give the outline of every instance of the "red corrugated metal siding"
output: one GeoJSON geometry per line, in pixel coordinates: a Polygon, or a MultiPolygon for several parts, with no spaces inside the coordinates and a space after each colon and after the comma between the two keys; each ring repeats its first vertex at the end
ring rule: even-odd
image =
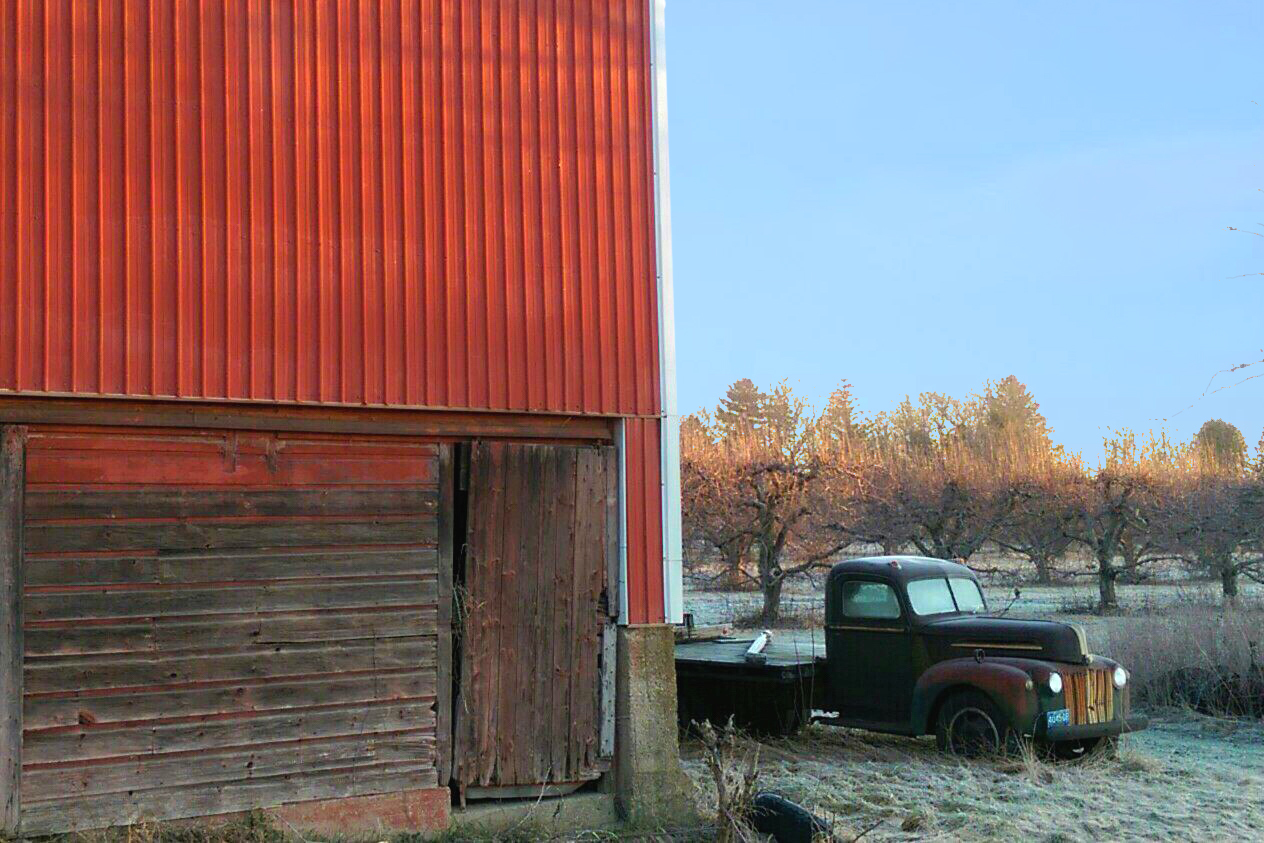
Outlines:
{"type": "Polygon", "coordinates": [[[630,623],[664,623],[665,617],[663,559],[660,423],[658,419],[630,419],[625,422],[624,435],[625,461],[625,487],[627,510],[627,577],[628,615],[630,623]]]}
{"type": "Polygon", "coordinates": [[[0,390],[39,392],[651,415],[659,411],[652,199],[648,4],[642,0],[328,0],[195,2],[0,0],[0,390]]]}

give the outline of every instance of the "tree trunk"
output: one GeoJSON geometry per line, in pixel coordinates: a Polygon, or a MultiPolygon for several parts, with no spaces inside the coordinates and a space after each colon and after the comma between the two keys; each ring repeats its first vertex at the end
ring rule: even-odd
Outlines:
{"type": "Polygon", "coordinates": [[[743,558],[745,554],[745,549],[739,541],[733,541],[724,547],[724,561],[726,585],[731,588],[740,588],[743,584],[743,558]]]}
{"type": "Polygon", "coordinates": [[[1219,572],[1221,581],[1223,598],[1226,603],[1232,603],[1236,602],[1239,595],[1238,573],[1235,567],[1231,564],[1222,564],[1219,568],[1219,572]]]}
{"type": "Polygon", "coordinates": [[[1116,588],[1116,581],[1115,570],[1099,570],[1099,589],[1100,607],[1103,611],[1118,608],[1118,603],[1116,588]]]}
{"type": "Polygon", "coordinates": [[[1042,554],[1038,554],[1034,558],[1036,568],[1037,580],[1037,584],[1042,585],[1052,585],[1054,580],[1053,577],[1053,565],[1052,560],[1048,555],[1042,554]]]}
{"type": "Polygon", "coordinates": [[[1098,562],[1100,610],[1104,611],[1118,608],[1118,603],[1116,587],[1116,580],[1120,571],[1115,567],[1111,558],[1099,553],[1098,562]]]}
{"type": "Polygon", "coordinates": [[[769,627],[774,626],[778,619],[784,581],[783,577],[764,576],[761,581],[763,596],[763,606],[760,619],[761,626],[769,627]]]}

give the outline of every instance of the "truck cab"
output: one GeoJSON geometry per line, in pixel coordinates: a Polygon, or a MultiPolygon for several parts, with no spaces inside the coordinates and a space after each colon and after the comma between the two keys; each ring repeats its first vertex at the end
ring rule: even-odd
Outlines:
{"type": "Polygon", "coordinates": [[[1032,739],[1059,757],[1074,757],[1112,745],[1117,735],[1146,727],[1145,718],[1131,714],[1126,670],[1115,662],[1088,653],[1083,632],[1077,627],[1053,621],[1013,619],[991,615],[975,574],[963,564],[921,557],[893,556],[849,560],[833,567],[826,583],[824,685],[818,692],[819,707],[837,714],[826,722],[886,732],[911,735],[935,734],[942,749],[964,755],[1003,750],[1012,741],[1032,739]]]}

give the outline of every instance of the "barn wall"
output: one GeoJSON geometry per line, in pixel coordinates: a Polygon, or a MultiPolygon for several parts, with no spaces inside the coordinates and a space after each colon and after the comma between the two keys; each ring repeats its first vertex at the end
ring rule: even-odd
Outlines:
{"type": "Polygon", "coordinates": [[[215,814],[289,802],[437,788],[450,736],[444,712],[450,709],[445,564],[438,534],[440,447],[423,441],[221,431],[31,428],[27,439],[22,578],[23,663],[21,769],[22,832],[39,833],[89,828],[153,817],[161,819],[215,814]]]}
{"type": "Polygon", "coordinates": [[[629,622],[637,624],[665,622],[663,549],[660,419],[629,419],[624,422],[624,459],[627,530],[627,612],[629,622]]]}
{"type": "Polygon", "coordinates": [[[172,3],[0,0],[0,391],[467,408],[652,416],[660,410],[653,212],[648,4],[643,0],[399,0],[172,3]]]}

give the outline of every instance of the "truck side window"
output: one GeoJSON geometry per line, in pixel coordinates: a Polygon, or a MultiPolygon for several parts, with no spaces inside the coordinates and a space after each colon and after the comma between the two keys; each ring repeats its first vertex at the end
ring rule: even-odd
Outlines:
{"type": "Polygon", "coordinates": [[[842,584],[842,610],[845,617],[863,619],[898,619],[901,615],[901,609],[894,590],[886,583],[859,581],[853,581],[842,584]]]}

